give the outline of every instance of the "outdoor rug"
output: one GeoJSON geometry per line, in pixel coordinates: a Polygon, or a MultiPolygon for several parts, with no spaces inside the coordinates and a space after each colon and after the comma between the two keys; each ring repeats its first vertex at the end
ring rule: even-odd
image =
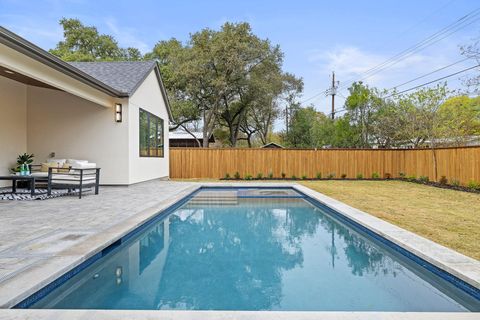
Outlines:
{"type": "Polygon", "coordinates": [[[15,194],[9,193],[10,188],[3,188],[5,189],[0,188],[0,200],[27,200],[25,201],[34,200],[42,200],[59,197],[68,195],[77,194],[77,191],[69,191],[65,189],[56,190],[52,190],[50,197],[47,194],[47,190],[43,189],[35,189],[35,195],[31,196],[29,189],[25,189],[17,188],[17,193],[15,194]]]}

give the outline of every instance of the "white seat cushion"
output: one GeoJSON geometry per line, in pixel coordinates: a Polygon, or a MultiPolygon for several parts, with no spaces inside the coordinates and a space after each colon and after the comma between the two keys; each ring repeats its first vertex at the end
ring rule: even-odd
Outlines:
{"type": "Polygon", "coordinates": [[[77,163],[76,165],[72,165],[72,169],[92,169],[96,168],[96,163],[77,163]]]}
{"type": "Polygon", "coordinates": [[[43,177],[46,177],[44,178],[48,177],[48,172],[33,172],[32,171],[31,176],[38,178],[43,177]]]}
{"type": "MultiPolygon", "coordinates": [[[[80,176],[76,175],[60,174],[54,174],[52,178],[52,183],[55,184],[60,184],[79,185],[80,183],[80,176]]],[[[95,182],[96,178],[95,176],[84,176],[82,180],[83,184],[91,183],[95,182]]]]}

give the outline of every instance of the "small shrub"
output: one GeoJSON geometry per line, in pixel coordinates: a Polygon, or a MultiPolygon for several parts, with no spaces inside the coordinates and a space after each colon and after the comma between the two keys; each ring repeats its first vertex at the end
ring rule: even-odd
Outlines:
{"type": "Polygon", "coordinates": [[[479,191],[480,191],[480,182],[479,182],[472,180],[467,184],[467,186],[468,188],[472,190],[479,191]]]}
{"type": "Polygon", "coordinates": [[[384,175],[384,179],[388,179],[386,180],[391,179],[391,177],[392,177],[390,173],[385,173],[384,175]]]}
{"type": "Polygon", "coordinates": [[[271,171],[268,173],[268,177],[269,179],[273,179],[273,172],[271,171]]]}
{"type": "Polygon", "coordinates": [[[302,180],[306,180],[307,179],[307,175],[303,174],[305,175],[302,175],[301,179],[302,177],[302,180]]]}
{"type": "Polygon", "coordinates": [[[343,173],[342,175],[341,173],[341,179],[346,179],[347,175],[348,174],[343,173]]]}
{"type": "Polygon", "coordinates": [[[335,177],[335,173],[331,173],[327,175],[327,179],[334,179],[335,177]]]}
{"type": "Polygon", "coordinates": [[[252,175],[248,174],[245,174],[245,178],[243,179],[248,180],[252,180],[253,179],[252,175]]]}
{"type": "Polygon", "coordinates": [[[316,178],[318,179],[322,179],[322,175],[321,172],[319,172],[316,174],[316,178]]]}
{"type": "Polygon", "coordinates": [[[286,178],[286,174],[283,172],[281,172],[281,176],[284,180],[286,178]]]}
{"type": "Polygon", "coordinates": [[[296,180],[297,178],[294,174],[293,176],[292,174],[291,179],[296,180]]]}
{"type": "Polygon", "coordinates": [[[373,172],[372,175],[372,179],[379,179],[380,177],[379,173],[377,172],[373,172]]]}
{"type": "Polygon", "coordinates": [[[415,175],[411,175],[411,176],[406,177],[407,180],[411,182],[413,182],[417,180],[415,175]]]}
{"type": "Polygon", "coordinates": [[[224,177],[224,178],[228,180],[229,179],[231,178],[229,173],[226,173],[224,177]]]}
{"type": "Polygon", "coordinates": [[[460,181],[455,179],[452,179],[451,181],[451,185],[455,187],[459,187],[460,185],[460,181]]]}
{"type": "Polygon", "coordinates": [[[399,175],[400,179],[405,179],[406,178],[406,174],[404,172],[400,172],[399,175]]]}
{"type": "Polygon", "coordinates": [[[428,183],[429,181],[429,177],[427,176],[420,176],[419,179],[420,182],[424,183],[428,183]]]}
{"type": "Polygon", "coordinates": [[[439,178],[439,183],[442,185],[447,185],[448,183],[448,178],[447,180],[446,176],[441,176],[440,180],[439,178]]]}
{"type": "Polygon", "coordinates": [[[238,171],[236,173],[235,171],[234,178],[238,180],[239,178],[240,180],[240,175],[238,171]]]}
{"type": "Polygon", "coordinates": [[[258,173],[256,177],[256,178],[260,180],[263,179],[263,174],[262,173],[258,173]]]}
{"type": "Polygon", "coordinates": [[[359,173],[356,175],[356,179],[360,179],[359,180],[363,179],[363,174],[361,173],[359,173]]]}

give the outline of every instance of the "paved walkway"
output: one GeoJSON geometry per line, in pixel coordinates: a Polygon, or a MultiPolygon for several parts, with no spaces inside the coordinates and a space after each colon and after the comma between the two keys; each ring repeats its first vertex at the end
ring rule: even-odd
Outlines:
{"type": "Polygon", "coordinates": [[[96,196],[90,193],[81,199],[73,196],[50,199],[42,201],[0,201],[0,286],[5,282],[18,274],[64,250],[129,218],[142,211],[177,195],[194,184],[189,182],[182,182],[160,181],[156,180],[125,187],[101,187],[100,194],[96,196]]]}

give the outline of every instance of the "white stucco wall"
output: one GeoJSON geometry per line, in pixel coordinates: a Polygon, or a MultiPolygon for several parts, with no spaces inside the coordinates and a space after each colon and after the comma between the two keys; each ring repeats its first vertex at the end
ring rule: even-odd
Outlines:
{"type": "MultiPolygon", "coordinates": [[[[18,155],[27,152],[27,132],[26,128],[27,106],[27,99],[26,94],[27,86],[18,82],[9,79],[4,77],[0,76],[0,175],[5,175],[9,174],[9,169],[14,166],[18,155]]],[[[0,186],[11,185],[12,182],[0,181],[0,186]]]]}
{"type": "Polygon", "coordinates": [[[169,177],[169,159],[168,130],[169,122],[167,109],[154,71],[152,71],[146,79],[129,100],[129,108],[128,112],[129,118],[129,151],[130,183],[135,183],[152,179],[169,177]],[[164,147],[164,158],[142,157],[139,156],[139,111],[140,107],[164,120],[164,136],[165,140],[164,147]]]}
{"type": "Polygon", "coordinates": [[[29,86],[27,90],[27,150],[36,156],[36,163],[42,162],[49,158],[50,152],[55,152],[55,158],[65,158],[84,159],[96,163],[101,169],[100,184],[129,184],[128,162],[129,158],[128,144],[129,140],[128,133],[128,105],[127,101],[122,101],[124,112],[124,121],[120,123],[115,123],[113,104],[109,109],[66,92],[29,86]]]}

